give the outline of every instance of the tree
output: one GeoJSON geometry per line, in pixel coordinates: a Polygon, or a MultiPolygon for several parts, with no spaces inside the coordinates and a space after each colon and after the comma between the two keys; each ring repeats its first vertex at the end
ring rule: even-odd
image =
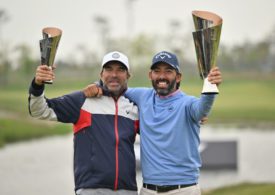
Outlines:
{"type": "Polygon", "coordinates": [[[31,50],[29,46],[27,45],[22,44],[18,46],[17,45],[16,50],[19,51],[19,56],[18,60],[19,66],[19,71],[22,75],[23,76],[29,76],[34,74],[36,66],[39,64],[38,60],[33,59],[31,56],[31,50]]]}
{"type": "Polygon", "coordinates": [[[1,40],[0,44],[2,45],[2,25],[8,21],[9,19],[9,18],[5,10],[1,9],[0,10],[0,42],[1,40]]]}
{"type": "Polygon", "coordinates": [[[102,16],[96,16],[95,15],[94,20],[96,26],[95,30],[96,29],[98,30],[98,34],[100,38],[102,44],[103,52],[104,53],[109,50],[109,41],[110,43],[109,37],[110,29],[108,19],[102,16]]]}
{"type": "Polygon", "coordinates": [[[2,28],[3,24],[7,22],[9,19],[9,18],[5,10],[1,9],[0,10],[0,85],[6,85],[8,82],[8,78],[9,72],[11,65],[10,61],[8,57],[8,48],[5,44],[2,37],[2,28]]]}

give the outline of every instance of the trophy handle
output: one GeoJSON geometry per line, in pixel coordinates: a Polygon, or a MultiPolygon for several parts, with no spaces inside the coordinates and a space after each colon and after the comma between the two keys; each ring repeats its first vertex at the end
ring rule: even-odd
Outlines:
{"type": "Polygon", "coordinates": [[[208,78],[205,78],[204,81],[202,92],[202,94],[219,94],[219,92],[218,88],[216,84],[211,84],[208,80],[208,78]]]}

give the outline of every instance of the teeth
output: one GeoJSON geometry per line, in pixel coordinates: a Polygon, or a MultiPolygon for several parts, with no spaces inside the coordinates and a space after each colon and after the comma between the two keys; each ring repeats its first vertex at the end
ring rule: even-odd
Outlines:
{"type": "Polygon", "coordinates": [[[161,87],[165,87],[167,84],[167,82],[163,81],[159,82],[158,81],[158,85],[161,87]]]}
{"type": "Polygon", "coordinates": [[[159,81],[158,84],[167,84],[167,82],[165,81],[159,81]]]}
{"type": "Polygon", "coordinates": [[[110,83],[119,83],[116,81],[110,81],[110,83]]]}

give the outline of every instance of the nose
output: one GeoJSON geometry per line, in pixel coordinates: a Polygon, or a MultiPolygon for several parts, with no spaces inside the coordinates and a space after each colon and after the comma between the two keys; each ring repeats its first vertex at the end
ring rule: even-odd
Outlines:
{"type": "Polygon", "coordinates": [[[117,76],[117,72],[116,71],[112,71],[111,74],[112,77],[116,77],[117,76]]]}
{"type": "Polygon", "coordinates": [[[165,77],[165,72],[160,72],[159,77],[160,79],[164,79],[165,77]]]}

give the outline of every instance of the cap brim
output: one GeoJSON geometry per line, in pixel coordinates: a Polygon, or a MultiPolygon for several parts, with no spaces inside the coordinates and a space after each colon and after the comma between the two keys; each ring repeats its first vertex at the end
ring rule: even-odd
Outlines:
{"type": "Polygon", "coordinates": [[[102,67],[103,69],[105,65],[111,62],[117,62],[124,66],[126,69],[127,71],[128,69],[127,65],[125,65],[122,61],[118,60],[111,60],[106,62],[102,65],[102,67]]]}
{"type": "Polygon", "coordinates": [[[157,61],[159,62],[155,62],[155,63],[151,65],[151,69],[154,69],[156,65],[161,64],[159,63],[164,63],[170,66],[178,72],[180,71],[176,68],[175,67],[175,66],[165,61],[157,61]]]}

